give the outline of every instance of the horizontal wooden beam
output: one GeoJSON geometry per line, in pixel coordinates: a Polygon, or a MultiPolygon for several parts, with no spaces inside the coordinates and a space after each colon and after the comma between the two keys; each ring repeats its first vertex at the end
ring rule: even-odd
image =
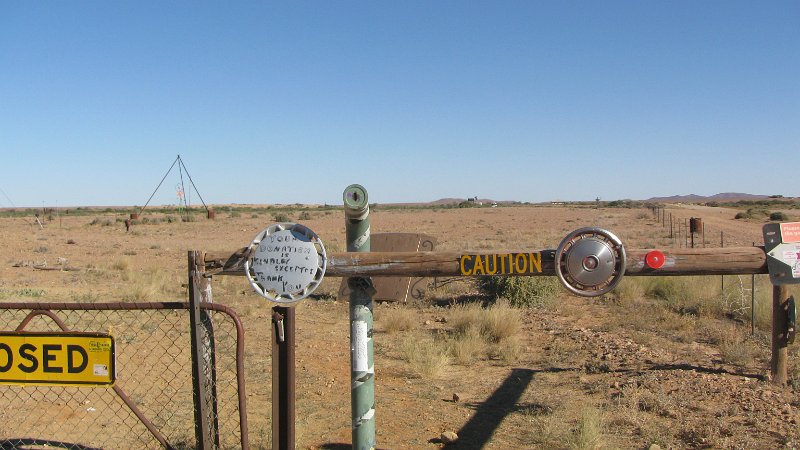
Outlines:
{"type": "MultiPolygon", "coordinates": [[[[392,252],[352,253],[334,253],[328,255],[326,276],[339,277],[370,276],[411,276],[418,277],[495,275],[518,276],[540,276],[555,275],[555,250],[515,250],[504,252],[392,252]]],[[[645,263],[645,257],[652,249],[627,249],[627,268],[625,274],[629,276],[733,275],[768,273],[765,253],[763,247],[696,248],[660,249],[665,258],[663,266],[657,269],[649,268],[645,263]]],[[[232,253],[205,253],[206,274],[231,275],[244,275],[244,264],[248,256],[248,248],[242,248],[232,253]]]]}

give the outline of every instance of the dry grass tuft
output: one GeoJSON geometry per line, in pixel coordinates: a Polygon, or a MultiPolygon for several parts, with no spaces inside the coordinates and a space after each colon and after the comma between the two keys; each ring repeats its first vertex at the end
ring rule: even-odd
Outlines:
{"type": "Polygon", "coordinates": [[[521,321],[519,311],[509,306],[507,301],[500,299],[494,304],[487,308],[482,308],[477,304],[473,304],[458,306],[452,309],[448,322],[453,326],[454,332],[458,335],[464,335],[476,331],[489,342],[496,343],[518,334],[521,328],[521,321]]]}
{"type": "Polygon", "coordinates": [[[171,284],[164,273],[155,269],[151,269],[143,272],[138,272],[130,270],[126,270],[122,272],[122,278],[126,283],[122,297],[123,301],[134,302],[140,302],[163,301],[165,297],[174,283],[171,284]]]}
{"type": "Polygon", "coordinates": [[[377,317],[377,321],[380,325],[382,330],[390,334],[398,332],[409,331],[416,329],[418,326],[418,315],[415,310],[404,308],[397,309],[383,309],[377,317]]]}
{"type": "Polygon", "coordinates": [[[519,359],[523,352],[523,347],[519,335],[513,335],[506,338],[499,343],[495,344],[490,347],[490,355],[501,360],[507,364],[515,363],[519,359]]]}
{"type": "Polygon", "coordinates": [[[120,259],[111,264],[110,269],[118,271],[125,271],[129,270],[130,266],[130,261],[126,259],[120,259]]]}
{"type": "Polygon", "coordinates": [[[616,302],[626,305],[631,303],[644,297],[645,291],[642,283],[637,280],[626,277],[620,283],[612,292],[611,294],[616,302]]]}
{"type": "Polygon", "coordinates": [[[473,331],[480,333],[480,325],[483,313],[483,309],[478,303],[471,303],[462,305],[454,306],[450,311],[448,322],[453,328],[455,335],[464,335],[473,331]]]}
{"type": "Polygon", "coordinates": [[[454,359],[456,363],[463,365],[468,365],[481,358],[485,352],[487,346],[482,336],[476,328],[469,328],[465,333],[456,335],[449,343],[449,353],[454,359]]]}
{"type": "Polygon", "coordinates": [[[510,362],[516,361],[522,352],[519,334],[522,327],[522,322],[519,310],[511,307],[507,301],[501,299],[486,309],[477,304],[457,306],[452,309],[448,321],[453,326],[453,335],[449,345],[451,354],[459,364],[467,364],[481,357],[485,354],[510,362]]]}
{"type": "Polygon", "coordinates": [[[718,323],[707,327],[707,331],[710,341],[719,347],[723,362],[738,365],[744,365],[753,361],[759,352],[758,346],[747,338],[748,333],[744,328],[728,323],[718,323]]]}
{"type": "Polygon", "coordinates": [[[401,349],[404,358],[408,363],[413,373],[422,378],[435,378],[441,375],[450,364],[450,358],[446,344],[434,340],[430,338],[423,338],[421,339],[417,336],[407,338],[402,342],[401,349]]]}
{"type": "Polygon", "coordinates": [[[584,409],[578,421],[577,429],[570,439],[569,448],[576,450],[591,450],[600,449],[605,447],[603,432],[602,433],[603,422],[601,414],[598,409],[589,407],[584,409]]]}
{"type": "Polygon", "coordinates": [[[518,334],[521,328],[521,320],[519,311],[509,306],[509,302],[500,299],[493,305],[486,309],[482,317],[480,328],[481,334],[485,336],[488,341],[494,343],[500,343],[509,338],[518,334]]]}

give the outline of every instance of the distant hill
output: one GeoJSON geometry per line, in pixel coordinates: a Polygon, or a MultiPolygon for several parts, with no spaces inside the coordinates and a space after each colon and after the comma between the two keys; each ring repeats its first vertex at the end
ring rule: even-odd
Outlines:
{"type": "Polygon", "coordinates": [[[743,200],[760,200],[769,198],[769,195],[758,195],[743,193],[721,193],[710,196],[702,196],[693,194],[683,195],[678,195],[666,197],[654,197],[645,201],[653,202],[674,203],[682,202],[685,203],[696,203],[714,201],[723,201],[727,202],[743,200]]]}
{"type": "MultiPolygon", "coordinates": [[[[444,198],[426,203],[424,204],[428,205],[437,205],[435,206],[444,205],[448,205],[459,204],[468,200],[463,198],[444,198]]],[[[501,201],[489,199],[479,199],[476,201],[485,205],[490,205],[493,203],[503,204],[514,203],[513,201],[501,201]]]]}
{"type": "MultiPolygon", "coordinates": [[[[744,200],[761,200],[771,198],[767,195],[760,195],[744,193],[727,192],[708,196],[703,196],[694,194],[678,195],[662,197],[653,197],[643,201],[657,203],[704,203],[713,201],[722,202],[734,202],[744,200]]],[[[429,202],[403,203],[392,204],[398,206],[433,206],[456,205],[468,200],[465,198],[443,198],[429,202]]],[[[481,198],[476,200],[484,205],[491,205],[492,203],[503,204],[507,204],[516,203],[513,201],[504,201],[481,198]]],[[[631,198],[624,201],[634,201],[631,198]]]]}
{"type": "Polygon", "coordinates": [[[457,204],[467,200],[466,199],[452,198],[443,198],[438,200],[437,200],[427,203],[430,205],[442,205],[457,204]]]}

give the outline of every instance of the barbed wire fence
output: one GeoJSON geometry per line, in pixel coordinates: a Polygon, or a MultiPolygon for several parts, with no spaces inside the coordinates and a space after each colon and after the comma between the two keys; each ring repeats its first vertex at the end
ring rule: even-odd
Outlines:
{"type": "MultiPolygon", "coordinates": [[[[693,217],[688,218],[675,216],[663,206],[652,206],[651,211],[656,221],[660,222],[671,240],[674,247],[698,248],[714,247],[725,248],[725,236],[723,231],[716,232],[711,230],[703,223],[701,218],[693,217]],[[694,240],[697,235],[699,242],[694,240]]],[[[750,275],[749,288],[741,275],[736,276],[731,284],[730,280],[726,291],[726,276],[720,274],[720,296],[725,308],[743,315],[749,312],[751,324],[751,334],[755,334],[756,286],[756,275],[750,275]]]]}

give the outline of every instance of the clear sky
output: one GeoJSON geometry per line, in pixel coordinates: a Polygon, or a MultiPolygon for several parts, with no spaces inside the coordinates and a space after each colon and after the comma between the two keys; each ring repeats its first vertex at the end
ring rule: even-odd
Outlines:
{"type": "MultiPolygon", "coordinates": [[[[652,196],[730,192],[800,196],[800,3],[796,1],[491,1],[478,1],[106,2],[0,2],[0,190],[0,206],[143,205],[179,153],[206,203],[341,203],[342,189],[354,182],[366,186],[372,203],[409,202],[468,196],[517,201],[646,199],[652,196]]],[[[152,203],[175,204],[179,172],[172,171],[152,203]]]]}

